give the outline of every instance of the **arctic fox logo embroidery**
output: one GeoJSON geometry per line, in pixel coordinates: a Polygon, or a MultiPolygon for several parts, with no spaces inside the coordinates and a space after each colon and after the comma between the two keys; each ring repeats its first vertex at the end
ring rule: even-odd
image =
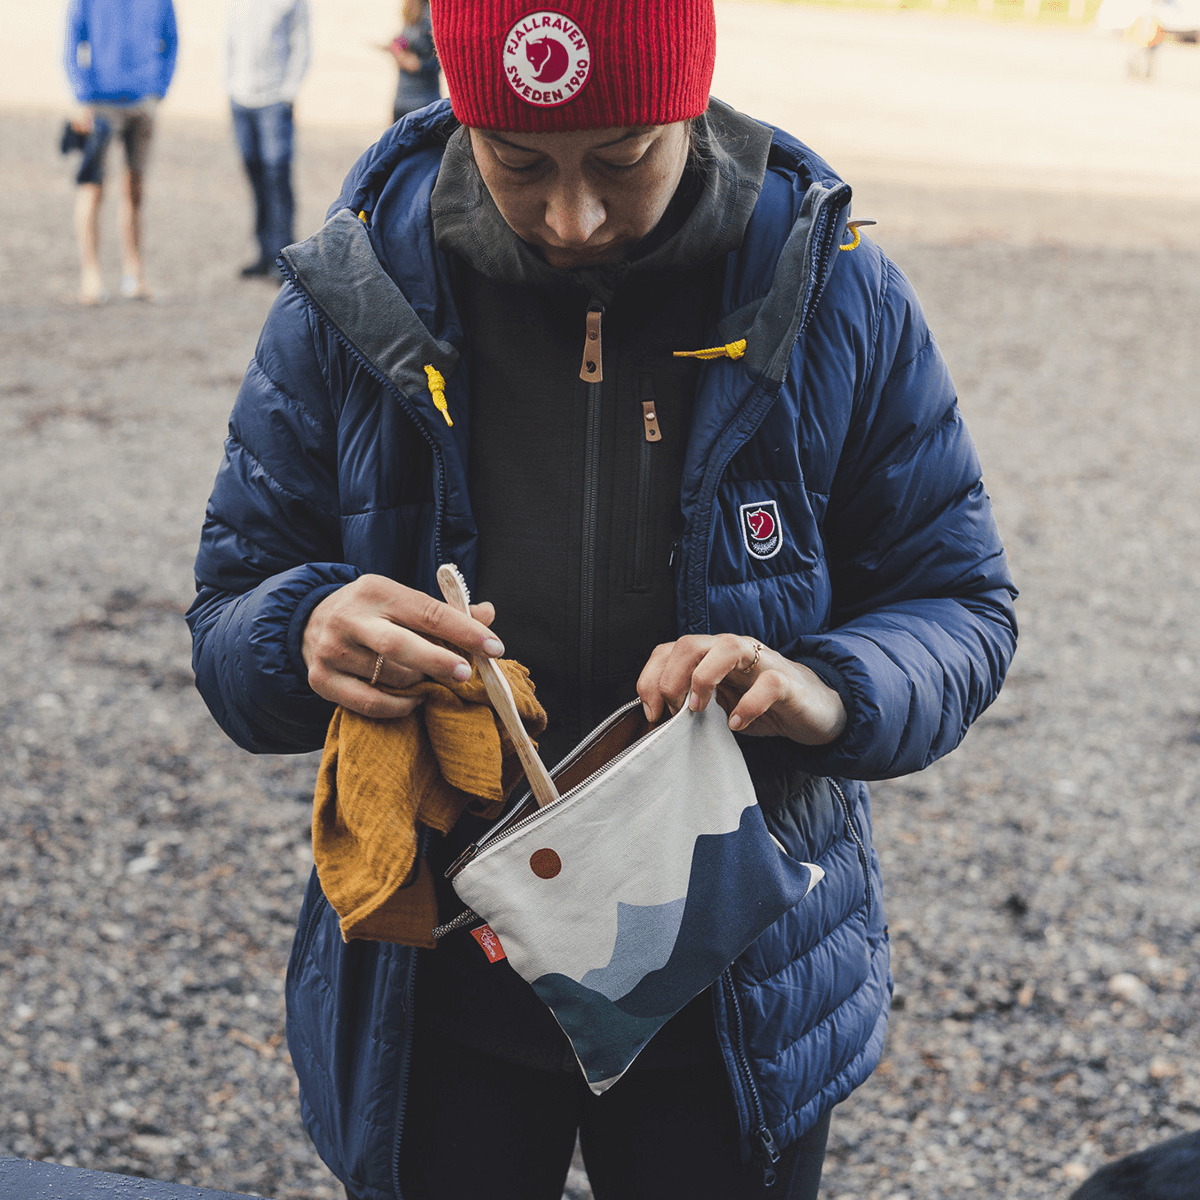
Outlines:
{"type": "Polygon", "coordinates": [[[586,35],[575,21],[558,13],[545,10],[531,13],[516,22],[505,37],[501,53],[505,79],[522,100],[541,107],[557,106],[573,99],[587,83],[591,73],[592,55],[586,35]]]}
{"type": "Polygon", "coordinates": [[[526,56],[536,72],[535,79],[542,83],[555,83],[565,75],[570,61],[569,52],[564,44],[549,37],[526,41],[526,56]]]}
{"type": "Polygon", "coordinates": [[[776,501],[770,500],[747,503],[740,506],[740,523],[744,544],[751,555],[759,559],[769,559],[779,552],[782,544],[782,529],[776,501]]]}

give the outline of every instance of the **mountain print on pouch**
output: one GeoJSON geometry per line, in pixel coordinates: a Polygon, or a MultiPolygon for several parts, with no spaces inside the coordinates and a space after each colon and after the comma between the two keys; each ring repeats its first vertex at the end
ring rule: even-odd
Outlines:
{"type": "Polygon", "coordinates": [[[769,890],[783,905],[782,911],[803,899],[823,874],[821,868],[794,860],[781,853],[767,831],[757,804],[746,807],[740,827],[730,834],[697,837],[686,897],[645,911],[619,903],[618,939],[609,966],[587,972],[579,982],[553,972],[532,981],[532,986],[566,1032],[593,1091],[601,1092],[618,1079],[662,1025],[713,981],[757,934],[765,871],[771,876],[769,890]],[[672,935],[667,955],[663,957],[665,931],[672,935]]]}
{"type": "MultiPolygon", "coordinates": [[[[648,732],[602,769],[546,807],[481,841],[477,852],[452,879],[459,897],[490,925],[511,964],[552,1011],[571,1042],[591,1090],[599,1094],[616,1081],[663,1024],[714,980],[759,934],[806,895],[824,872],[790,857],[768,831],[739,745],[716,704],[699,713],[685,709],[648,732]]],[[[633,707],[615,715],[602,729],[630,717],[633,707]]]]}

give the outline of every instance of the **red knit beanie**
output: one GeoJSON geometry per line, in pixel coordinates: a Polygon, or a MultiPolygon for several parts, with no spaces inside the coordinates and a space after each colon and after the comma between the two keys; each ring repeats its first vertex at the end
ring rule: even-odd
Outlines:
{"type": "Polygon", "coordinates": [[[498,130],[545,132],[672,123],[699,115],[707,108],[715,55],[715,16],[712,0],[430,0],[435,40],[456,117],[465,125],[498,130]]]}

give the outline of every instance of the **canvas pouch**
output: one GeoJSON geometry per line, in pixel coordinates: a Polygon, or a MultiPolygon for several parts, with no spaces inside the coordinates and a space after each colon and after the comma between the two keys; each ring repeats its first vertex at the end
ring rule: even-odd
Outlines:
{"type": "Polygon", "coordinates": [[[635,700],[604,722],[551,772],[561,797],[541,808],[528,796],[460,856],[446,873],[468,911],[434,935],[485,921],[511,964],[549,1008],[568,1037],[590,1089],[598,1095],[615,1083],[665,1022],[718,977],[759,934],[806,896],[824,874],[820,867],[791,858],[767,828],[741,751],[720,707],[711,703],[702,713],[686,709],[652,727],[646,722],[641,704],[635,700]]]}

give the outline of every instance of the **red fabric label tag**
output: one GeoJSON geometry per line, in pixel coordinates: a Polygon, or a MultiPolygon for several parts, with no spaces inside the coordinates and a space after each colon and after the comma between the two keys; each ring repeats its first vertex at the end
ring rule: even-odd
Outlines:
{"type": "Polygon", "coordinates": [[[484,951],[490,962],[494,963],[507,957],[497,936],[487,923],[470,931],[472,935],[484,951]]]}

